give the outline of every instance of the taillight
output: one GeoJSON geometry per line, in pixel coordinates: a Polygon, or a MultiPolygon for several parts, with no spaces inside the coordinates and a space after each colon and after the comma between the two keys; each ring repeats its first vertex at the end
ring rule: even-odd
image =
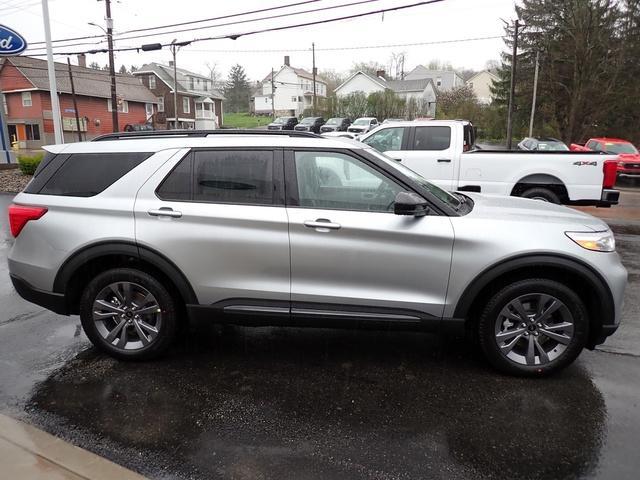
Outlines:
{"type": "Polygon", "coordinates": [[[603,180],[603,188],[607,189],[612,188],[615,186],[617,171],[617,160],[606,160],[603,165],[603,171],[604,175],[603,180]]]}
{"type": "Polygon", "coordinates": [[[42,217],[47,212],[47,208],[43,207],[29,206],[11,204],[8,210],[11,234],[16,238],[29,220],[36,220],[42,217]]]}

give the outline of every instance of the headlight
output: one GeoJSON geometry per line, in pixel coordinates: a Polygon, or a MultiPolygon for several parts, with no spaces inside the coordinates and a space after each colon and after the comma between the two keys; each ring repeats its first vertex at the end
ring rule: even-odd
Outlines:
{"type": "Polygon", "coordinates": [[[564,232],[569,238],[582,247],[588,250],[603,252],[611,252],[615,251],[615,239],[611,230],[599,232],[564,232]]]}

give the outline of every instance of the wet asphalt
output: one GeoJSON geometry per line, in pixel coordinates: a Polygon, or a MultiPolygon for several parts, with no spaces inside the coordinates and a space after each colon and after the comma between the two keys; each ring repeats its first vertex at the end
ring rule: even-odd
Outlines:
{"type": "MultiPolygon", "coordinates": [[[[630,274],[621,330],[596,351],[585,351],[572,366],[548,379],[516,379],[495,373],[467,343],[431,335],[404,332],[202,326],[181,338],[169,356],[147,363],[121,363],[95,351],[82,333],[78,318],[55,315],[19,298],[8,281],[5,261],[10,244],[5,214],[0,220],[0,411],[21,419],[152,478],[289,479],[461,479],[491,478],[550,479],[636,479],[640,465],[637,449],[640,432],[640,219],[609,220],[618,233],[618,249],[630,274]]],[[[0,211],[4,212],[12,197],[0,194],[0,211]]],[[[625,201],[634,203],[640,196],[630,192],[625,201]]]]}

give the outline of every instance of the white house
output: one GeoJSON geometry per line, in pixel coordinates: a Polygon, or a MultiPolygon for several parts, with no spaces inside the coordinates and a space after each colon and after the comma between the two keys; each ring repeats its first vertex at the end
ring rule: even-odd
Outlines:
{"type": "Polygon", "coordinates": [[[379,92],[389,89],[401,97],[407,99],[413,98],[424,105],[425,109],[424,114],[428,116],[435,116],[436,104],[436,89],[431,79],[403,80],[386,80],[384,71],[379,71],[377,76],[370,75],[362,71],[358,71],[352,75],[348,79],[335,89],[336,97],[345,96],[357,92],[361,92],[367,95],[375,92],[379,92]]]}
{"type": "Polygon", "coordinates": [[[432,70],[419,64],[412,71],[405,75],[404,80],[412,80],[431,79],[438,91],[447,91],[464,85],[465,83],[463,78],[453,70],[432,70]]]}
{"type": "Polygon", "coordinates": [[[489,70],[484,70],[477,73],[467,80],[466,84],[472,88],[479,102],[483,104],[491,104],[493,97],[491,90],[493,83],[498,81],[499,79],[497,75],[489,70]]]}
{"type": "MultiPolygon", "coordinates": [[[[302,114],[304,110],[313,106],[313,74],[303,69],[290,66],[289,56],[285,56],[283,66],[273,74],[269,73],[262,81],[262,88],[257,91],[253,98],[255,114],[272,114],[272,92],[276,114],[298,116],[302,114]]],[[[327,83],[316,75],[316,96],[319,101],[327,96],[327,83]]]]}

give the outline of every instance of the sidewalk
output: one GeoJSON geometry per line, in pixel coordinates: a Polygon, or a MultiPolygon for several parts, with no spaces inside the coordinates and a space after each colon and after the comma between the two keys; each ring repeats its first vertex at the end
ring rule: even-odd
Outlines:
{"type": "Polygon", "coordinates": [[[39,429],[0,414],[0,465],[2,465],[2,478],[27,480],[34,479],[48,479],[55,480],[59,479],[88,480],[116,479],[121,480],[145,480],[141,476],[114,463],[78,447],[74,446],[39,429]]]}

